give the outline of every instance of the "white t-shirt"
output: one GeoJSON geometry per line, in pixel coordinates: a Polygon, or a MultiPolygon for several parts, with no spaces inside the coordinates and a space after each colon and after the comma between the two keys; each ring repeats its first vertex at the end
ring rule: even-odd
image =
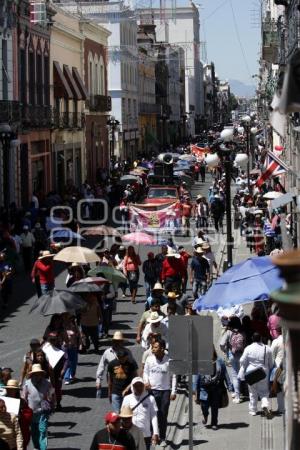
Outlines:
{"type": "Polygon", "coordinates": [[[150,355],[147,359],[145,363],[144,371],[143,375],[145,384],[149,383],[151,385],[151,389],[156,390],[172,390],[172,393],[175,393],[176,385],[176,376],[172,376],[172,387],[171,384],[171,375],[169,371],[169,357],[165,355],[161,361],[157,359],[155,355],[150,355]]]}
{"type": "Polygon", "coordinates": [[[144,329],[142,335],[142,342],[141,344],[144,349],[148,349],[150,345],[150,343],[148,339],[151,333],[155,333],[160,334],[164,340],[167,336],[167,330],[168,332],[166,325],[160,322],[158,327],[153,325],[155,324],[147,323],[147,324],[144,329]]]}
{"type": "Polygon", "coordinates": [[[153,433],[159,435],[158,427],[157,414],[157,407],[156,402],[152,394],[143,401],[135,408],[136,405],[140,402],[142,398],[147,396],[147,392],[143,392],[142,396],[138,397],[133,393],[125,396],[121,407],[127,406],[133,409],[134,407],[132,420],[133,424],[143,431],[145,437],[151,437],[151,425],[152,423],[153,433]]]}

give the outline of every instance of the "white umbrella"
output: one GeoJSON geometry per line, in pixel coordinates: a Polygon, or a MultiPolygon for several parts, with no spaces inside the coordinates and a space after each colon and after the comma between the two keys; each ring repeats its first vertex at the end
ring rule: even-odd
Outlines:
{"type": "Polygon", "coordinates": [[[264,198],[268,200],[272,200],[280,197],[284,194],[281,192],[274,191],[271,191],[267,192],[267,193],[263,195],[263,199],[264,198]]]}
{"type": "Polygon", "coordinates": [[[59,252],[54,256],[54,260],[60,261],[68,263],[73,263],[87,264],[96,262],[100,262],[99,256],[92,250],[88,248],[79,246],[70,246],[65,248],[59,252]]]}

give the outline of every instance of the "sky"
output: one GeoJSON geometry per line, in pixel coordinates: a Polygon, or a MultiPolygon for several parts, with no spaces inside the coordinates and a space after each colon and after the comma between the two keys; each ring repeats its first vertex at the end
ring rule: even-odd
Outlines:
{"type": "Polygon", "coordinates": [[[216,71],[220,79],[233,79],[238,80],[247,84],[256,84],[256,80],[251,77],[258,72],[258,64],[260,43],[261,39],[259,22],[260,0],[198,0],[194,0],[195,5],[200,6],[200,29],[201,41],[206,41],[207,58],[209,62],[214,61],[216,71]]]}

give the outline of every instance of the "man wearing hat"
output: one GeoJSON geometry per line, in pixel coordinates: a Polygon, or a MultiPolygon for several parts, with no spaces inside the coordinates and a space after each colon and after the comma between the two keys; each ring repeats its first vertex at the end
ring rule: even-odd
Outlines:
{"type": "Polygon", "coordinates": [[[184,281],[185,273],[185,269],[182,261],[179,254],[172,248],[168,246],[168,251],[165,260],[163,261],[161,275],[161,281],[164,285],[166,293],[174,289],[175,287],[178,291],[184,281]]]}
{"type": "Polygon", "coordinates": [[[129,360],[128,355],[125,349],[121,349],[116,352],[116,358],[108,364],[107,370],[108,378],[108,397],[111,404],[114,412],[119,413],[123,399],[124,395],[128,392],[132,379],[137,376],[138,366],[134,359],[129,360]]]}
{"type": "Polygon", "coordinates": [[[47,250],[41,252],[37,260],[34,264],[31,274],[32,282],[35,283],[38,276],[42,295],[46,294],[54,289],[55,285],[54,271],[53,266],[53,259],[54,255],[53,255],[47,250]]]}
{"type": "Polygon", "coordinates": [[[214,254],[211,249],[211,247],[209,243],[205,242],[202,246],[202,250],[204,251],[204,258],[207,259],[208,262],[210,267],[210,278],[209,283],[211,283],[213,278],[213,269],[215,269],[217,277],[218,275],[218,267],[215,258],[214,254]]]}
{"type": "Polygon", "coordinates": [[[191,255],[185,250],[184,246],[179,246],[178,249],[179,254],[185,269],[185,274],[184,281],[182,285],[182,292],[185,293],[186,291],[187,282],[188,278],[188,262],[191,257],[191,255]]]}
{"type": "Polygon", "coordinates": [[[146,450],[146,447],[142,430],[136,426],[133,422],[132,417],[133,419],[133,413],[132,409],[128,406],[122,406],[119,416],[120,416],[122,425],[122,428],[132,435],[133,438],[135,442],[136,450],[146,450]]]}
{"type": "Polygon", "coordinates": [[[167,301],[167,299],[164,294],[164,289],[161,283],[160,282],[156,282],[152,289],[150,296],[147,299],[145,303],[145,309],[146,311],[150,309],[151,303],[153,299],[158,299],[161,305],[165,304],[167,301]]]}
{"type": "Polygon", "coordinates": [[[45,373],[40,364],[33,364],[31,370],[28,374],[28,378],[23,389],[23,396],[29,407],[32,409],[33,413],[31,427],[32,440],[34,448],[42,450],[47,450],[47,439],[48,419],[54,403],[54,391],[50,382],[45,377],[45,373]]]}
{"type": "Polygon", "coordinates": [[[154,297],[151,301],[150,308],[150,309],[145,311],[142,315],[138,325],[136,340],[138,344],[139,343],[141,342],[141,336],[144,328],[147,323],[147,320],[150,316],[152,312],[156,312],[163,317],[165,316],[161,311],[160,306],[161,308],[161,303],[159,299],[154,297]]]}
{"type": "Polygon", "coordinates": [[[128,355],[128,359],[134,360],[131,351],[124,346],[124,337],[122,331],[116,331],[113,336],[112,341],[112,346],[106,349],[103,354],[101,358],[97,369],[96,376],[96,386],[97,390],[101,392],[101,387],[105,370],[110,362],[117,358],[117,352],[121,349],[125,350],[128,355]]]}
{"type": "Polygon", "coordinates": [[[209,209],[205,197],[199,194],[196,199],[196,204],[195,208],[196,216],[196,227],[199,228],[207,228],[208,226],[208,219],[209,209]]]}
{"type": "Polygon", "coordinates": [[[170,304],[175,305],[175,313],[180,315],[184,314],[184,311],[181,305],[177,304],[176,300],[179,298],[179,295],[175,293],[177,292],[170,291],[167,296],[168,300],[168,303],[162,306],[161,310],[164,315],[166,316],[167,314],[168,307],[170,304]]]}
{"type": "Polygon", "coordinates": [[[168,333],[167,327],[163,324],[161,322],[163,318],[163,316],[158,314],[159,313],[155,311],[150,313],[150,315],[147,320],[147,324],[144,329],[142,335],[142,347],[146,350],[149,348],[150,344],[150,337],[154,335],[159,335],[163,338],[167,338],[167,331],[168,333]]]}
{"type": "Polygon", "coordinates": [[[131,394],[124,397],[121,412],[124,407],[130,407],[133,413],[132,418],[132,422],[143,432],[146,449],[150,450],[151,445],[158,445],[159,435],[157,412],[157,406],[153,396],[145,390],[144,382],[141,377],[135,377],[131,383],[131,394]]]}
{"type": "Polygon", "coordinates": [[[199,247],[195,249],[195,253],[192,259],[190,267],[190,281],[192,285],[193,294],[195,299],[198,297],[198,290],[202,295],[205,291],[209,281],[210,271],[210,267],[208,261],[203,257],[204,253],[203,248],[199,247]]]}
{"type": "Polygon", "coordinates": [[[104,420],[105,422],[105,428],[102,429],[95,434],[92,442],[90,448],[90,450],[112,449],[115,448],[118,450],[136,450],[135,442],[131,434],[121,427],[121,419],[118,413],[112,412],[108,412],[105,416],[104,420]]]}

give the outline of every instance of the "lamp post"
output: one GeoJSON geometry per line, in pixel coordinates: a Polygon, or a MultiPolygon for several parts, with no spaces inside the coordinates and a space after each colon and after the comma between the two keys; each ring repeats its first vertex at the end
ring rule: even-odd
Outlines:
{"type": "Polygon", "coordinates": [[[162,113],[159,119],[159,121],[161,124],[161,148],[163,152],[165,150],[166,140],[166,134],[167,136],[166,129],[166,124],[169,123],[169,118],[167,114],[163,113],[162,113]]]}
{"type": "Polygon", "coordinates": [[[247,169],[247,185],[249,193],[250,193],[250,187],[251,189],[250,180],[250,131],[251,117],[247,115],[246,114],[243,118],[242,116],[241,122],[243,125],[245,129],[246,135],[246,151],[248,156],[247,169]]]}
{"type": "Polygon", "coordinates": [[[10,154],[11,143],[14,135],[10,126],[8,123],[2,123],[0,126],[0,140],[2,147],[3,153],[2,151],[3,171],[3,180],[2,184],[3,190],[3,202],[6,208],[10,203],[10,154]]]}
{"type": "Polygon", "coordinates": [[[110,116],[110,117],[107,121],[107,125],[111,134],[110,144],[109,153],[109,171],[111,166],[111,162],[114,158],[115,144],[115,131],[118,130],[119,124],[121,123],[117,120],[116,120],[114,116],[110,116]]]}

